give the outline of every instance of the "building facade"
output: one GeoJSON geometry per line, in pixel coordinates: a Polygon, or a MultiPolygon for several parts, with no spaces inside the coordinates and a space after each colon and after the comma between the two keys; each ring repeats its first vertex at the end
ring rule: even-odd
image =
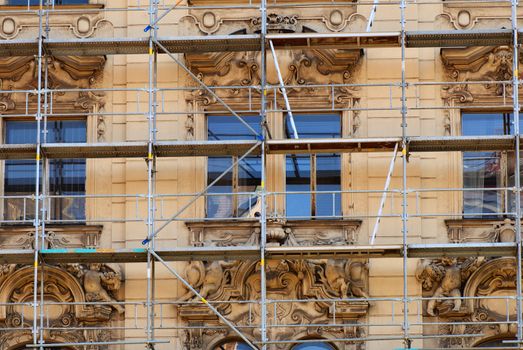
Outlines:
{"type": "Polygon", "coordinates": [[[177,1],[103,0],[50,1],[0,0],[0,93],[1,141],[0,310],[0,349],[142,349],[230,350],[234,349],[359,350],[410,348],[510,348],[522,340],[519,115],[519,40],[518,23],[523,13],[516,1],[353,2],[206,0],[177,1]]]}

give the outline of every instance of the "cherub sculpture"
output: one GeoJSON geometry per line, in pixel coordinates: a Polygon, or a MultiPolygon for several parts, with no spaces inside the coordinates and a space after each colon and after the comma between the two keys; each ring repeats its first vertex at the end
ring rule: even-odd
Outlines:
{"type": "Polygon", "coordinates": [[[438,285],[433,293],[432,297],[427,304],[427,313],[432,316],[436,315],[435,311],[437,304],[442,302],[442,297],[452,297],[454,305],[452,311],[457,312],[460,310],[462,302],[461,298],[462,296],[461,291],[462,285],[479,266],[483,263],[484,259],[472,257],[473,258],[459,259],[444,258],[432,261],[428,260],[420,260],[416,273],[416,277],[422,284],[423,289],[430,291],[434,289],[434,285],[438,285]]]}
{"type": "Polygon", "coordinates": [[[68,266],[68,271],[76,275],[79,279],[83,281],[84,290],[86,294],[86,300],[90,302],[108,302],[120,315],[126,310],[122,305],[118,304],[117,300],[110,295],[110,291],[115,291],[120,288],[122,280],[122,275],[119,266],[116,264],[108,264],[92,263],[86,266],[78,264],[75,264],[68,266]]]}

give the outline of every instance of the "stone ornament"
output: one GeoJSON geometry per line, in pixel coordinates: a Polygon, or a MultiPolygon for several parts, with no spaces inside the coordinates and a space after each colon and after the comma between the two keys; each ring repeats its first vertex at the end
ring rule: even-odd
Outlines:
{"type": "MultiPolygon", "coordinates": [[[[58,266],[43,265],[45,280],[44,288],[45,298],[49,303],[46,312],[46,320],[51,328],[44,331],[44,339],[48,342],[98,342],[111,340],[112,332],[90,329],[81,331],[73,329],[67,331],[67,327],[107,326],[125,310],[121,305],[113,304],[117,301],[114,296],[120,289],[123,278],[119,265],[113,264],[93,264],[89,266],[81,264],[66,264],[58,266]],[[97,301],[103,303],[91,305],[86,303],[97,301]],[[52,302],[69,303],[61,305],[53,305],[52,302]]],[[[31,341],[32,335],[29,329],[32,324],[32,312],[30,307],[22,307],[21,303],[33,302],[33,278],[34,270],[33,266],[8,265],[0,265],[0,349],[14,349],[21,344],[25,344],[25,339],[31,341]],[[2,328],[13,328],[9,331],[2,331],[2,328]]],[[[102,350],[108,347],[101,346],[96,348],[102,350]]]]}
{"type": "MultiPolygon", "coordinates": [[[[307,337],[319,337],[329,339],[362,337],[367,330],[358,324],[367,314],[369,303],[361,298],[368,298],[368,267],[366,259],[312,259],[299,261],[289,260],[269,260],[265,262],[266,274],[267,298],[274,300],[310,300],[306,302],[289,302],[275,303],[268,306],[267,315],[271,323],[292,325],[307,324],[330,324],[335,317],[338,327],[323,326],[311,327],[279,327],[272,330],[274,339],[286,340],[307,337]],[[343,299],[336,302],[328,302],[329,299],[343,299]]],[[[244,326],[245,334],[253,340],[259,337],[260,310],[256,300],[260,299],[260,262],[237,261],[196,261],[188,263],[185,269],[185,278],[208,302],[221,301],[215,307],[235,325],[244,326]]],[[[348,237],[354,237],[346,231],[358,229],[359,222],[337,223],[333,222],[300,224],[296,223],[272,222],[268,224],[268,244],[275,246],[286,245],[296,246],[313,244],[318,240],[339,244],[347,244],[348,237]]],[[[181,317],[189,326],[206,325],[210,328],[186,330],[184,344],[187,349],[213,349],[225,339],[235,335],[227,329],[213,329],[212,326],[222,326],[221,321],[187,289],[177,300],[190,303],[180,305],[178,309],[181,317]]],[[[224,222],[186,223],[192,233],[192,245],[200,246],[256,245],[259,241],[260,231],[256,224],[245,222],[228,225],[224,222]]],[[[363,343],[347,342],[347,349],[363,349],[363,343]]],[[[275,345],[275,349],[284,349],[285,347],[275,345]]]]}

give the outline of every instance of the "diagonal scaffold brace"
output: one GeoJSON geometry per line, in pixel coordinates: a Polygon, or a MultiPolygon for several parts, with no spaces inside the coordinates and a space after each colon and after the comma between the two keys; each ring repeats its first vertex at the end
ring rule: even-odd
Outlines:
{"type": "Polygon", "coordinates": [[[172,222],[188,208],[202,196],[213,186],[220,180],[231,170],[240,162],[250,154],[257,148],[261,146],[261,142],[258,142],[252,146],[244,155],[237,159],[226,169],[212,182],[203,190],[197,194],[185,205],[167,220],[166,222],[150,235],[147,236],[142,242],[143,246],[147,244],[161,231],[172,222]]]}
{"type": "Polygon", "coordinates": [[[387,196],[387,192],[389,188],[391,180],[392,175],[394,170],[394,167],[397,156],[398,146],[397,142],[394,149],[387,176],[385,183],[384,190],[381,199],[374,227],[369,244],[373,245],[374,244],[377,233],[378,232],[385,203],[387,196]]]}
{"type": "Polygon", "coordinates": [[[221,320],[234,332],[253,350],[260,350],[230,321],[224,316],[212,305],[189,283],[172,267],[165,261],[153,250],[149,249],[150,254],[176,277],[179,281],[183,283],[187,289],[188,289],[221,320]]]}

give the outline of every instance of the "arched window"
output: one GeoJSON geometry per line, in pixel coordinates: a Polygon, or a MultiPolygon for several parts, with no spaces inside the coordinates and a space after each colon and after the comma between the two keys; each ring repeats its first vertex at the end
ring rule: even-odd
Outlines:
{"type": "Polygon", "coordinates": [[[333,346],[332,346],[327,343],[321,342],[312,342],[308,343],[305,343],[297,345],[292,348],[292,350],[335,350],[333,346]]]}
{"type": "Polygon", "coordinates": [[[251,350],[251,349],[246,343],[238,341],[230,341],[222,343],[214,348],[214,350],[251,350]]]}

